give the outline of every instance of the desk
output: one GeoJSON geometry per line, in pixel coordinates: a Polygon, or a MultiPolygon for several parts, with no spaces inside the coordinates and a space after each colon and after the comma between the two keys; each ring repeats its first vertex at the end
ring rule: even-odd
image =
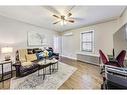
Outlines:
{"type": "Polygon", "coordinates": [[[1,74],[1,78],[0,82],[3,81],[7,80],[11,78],[12,78],[13,75],[12,72],[13,74],[12,69],[12,61],[11,60],[9,61],[0,61],[1,68],[0,68],[2,73],[1,74]],[[10,64],[11,68],[11,71],[7,72],[4,72],[4,65],[6,64],[10,64]],[[5,78],[3,77],[8,75],[11,74],[11,77],[5,78]]]}

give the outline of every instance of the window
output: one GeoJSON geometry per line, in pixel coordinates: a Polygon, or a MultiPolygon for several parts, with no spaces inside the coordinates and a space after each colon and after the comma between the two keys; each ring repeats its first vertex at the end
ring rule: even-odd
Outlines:
{"type": "Polygon", "coordinates": [[[81,50],[84,51],[89,52],[93,52],[93,31],[88,31],[90,32],[85,32],[81,33],[81,50]]]}
{"type": "Polygon", "coordinates": [[[58,37],[54,37],[54,45],[53,43],[54,47],[54,51],[57,52],[59,51],[59,38],[58,37]]]}

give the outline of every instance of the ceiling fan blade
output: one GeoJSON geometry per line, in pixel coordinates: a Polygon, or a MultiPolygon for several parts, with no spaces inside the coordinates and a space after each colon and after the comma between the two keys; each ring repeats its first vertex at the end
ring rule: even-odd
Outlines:
{"type": "Polygon", "coordinates": [[[86,19],[83,18],[75,17],[70,17],[69,19],[79,20],[82,21],[86,19]]]}
{"type": "Polygon", "coordinates": [[[52,23],[55,24],[56,24],[60,22],[61,21],[57,21],[57,22],[52,23]]]}
{"type": "Polygon", "coordinates": [[[67,15],[69,18],[72,14],[73,13],[68,13],[67,15]]]}
{"type": "Polygon", "coordinates": [[[52,15],[55,16],[53,17],[60,18],[60,17],[56,15],[52,15]]]}
{"type": "Polygon", "coordinates": [[[72,23],[74,23],[74,20],[65,20],[72,23]]]}

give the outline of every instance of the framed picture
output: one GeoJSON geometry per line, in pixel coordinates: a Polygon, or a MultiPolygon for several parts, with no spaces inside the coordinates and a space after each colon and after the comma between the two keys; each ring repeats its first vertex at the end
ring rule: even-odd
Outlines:
{"type": "Polygon", "coordinates": [[[42,46],[46,45],[46,35],[39,32],[34,31],[30,31],[28,32],[27,33],[27,45],[30,46],[42,46]]]}

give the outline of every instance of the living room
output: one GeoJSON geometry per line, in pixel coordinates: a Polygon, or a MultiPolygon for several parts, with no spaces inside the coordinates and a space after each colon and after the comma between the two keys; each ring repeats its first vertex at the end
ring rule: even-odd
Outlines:
{"type": "MultiPolygon", "coordinates": [[[[107,72],[103,69],[101,65],[102,63],[104,66],[103,59],[99,53],[99,50],[103,51],[105,55],[109,57],[109,59],[116,58],[122,50],[126,50],[126,35],[127,11],[126,6],[80,6],[73,6],[0,6],[0,45],[1,73],[1,77],[0,88],[3,89],[43,89],[41,90],[47,89],[51,90],[58,89],[94,89],[110,89],[110,87],[102,87],[102,84],[106,81],[104,80],[105,76],[103,74],[107,72]],[[5,79],[5,75],[10,78],[5,79]],[[8,66],[5,66],[7,62],[8,66]],[[9,72],[6,74],[4,73],[9,72]]],[[[126,56],[124,56],[124,62],[122,63],[126,68],[126,56]]],[[[126,85],[122,84],[118,87],[122,87],[122,89],[126,89],[126,85]]],[[[115,66],[114,65],[115,69],[119,69],[119,66],[115,66]]]]}

